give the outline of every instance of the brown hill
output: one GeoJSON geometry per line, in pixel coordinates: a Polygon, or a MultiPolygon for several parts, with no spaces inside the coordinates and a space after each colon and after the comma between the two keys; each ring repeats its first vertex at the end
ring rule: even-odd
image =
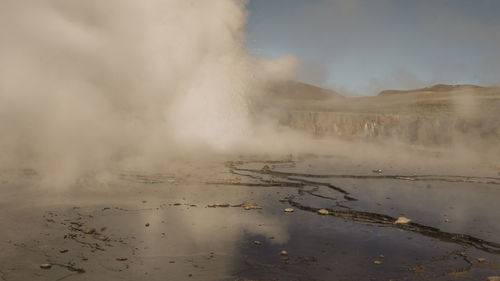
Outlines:
{"type": "Polygon", "coordinates": [[[306,83],[295,81],[282,81],[268,86],[268,94],[272,97],[279,99],[307,100],[326,100],[334,98],[345,98],[335,91],[318,87],[306,83]]]}
{"type": "Polygon", "coordinates": [[[478,90],[488,88],[475,85],[463,84],[465,85],[453,85],[441,84],[437,84],[432,86],[418,89],[410,90],[385,90],[380,92],[378,96],[384,96],[398,94],[418,93],[421,92],[432,92],[436,93],[449,92],[454,92],[472,90],[478,90]]]}

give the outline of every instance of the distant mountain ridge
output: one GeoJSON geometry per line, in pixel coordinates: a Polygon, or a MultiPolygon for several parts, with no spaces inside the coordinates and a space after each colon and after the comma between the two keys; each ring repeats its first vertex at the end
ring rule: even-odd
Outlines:
{"type": "Polygon", "coordinates": [[[276,82],[268,86],[268,92],[275,98],[284,99],[307,100],[326,100],[334,98],[343,98],[345,97],[336,92],[332,90],[319,87],[311,85],[306,83],[295,81],[290,80],[286,81],[276,82]]]}
{"type": "MultiPolygon", "coordinates": [[[[348,98],[333,90],[324,88],[297,81],[290,80],[286,81],[275,82],[267,86],[268,97],[285,100],[295,100],[324,101],[334,99],[351,99],[353,98],[348,98]]],[[[376,97],[386,97],[396,95],[396,96],[412,94],[452,94],[460,92],[474,91],[474,93],[483,93],[487,92],[492,93],[500,93],[500,86],[492,86],[488,87],[469,84],[459,84],[455,85],[443,84],[436,84],[431,86],[422,88],[407,90],[382,90],[376,97]]],[[[356,97],[359,98],[370,98],[368,97],[356,97]]]]}
{"type": "Polygon", "coordinates": [[[449,92],[453,91],[472,90],[476,90],[490,88],[495,88],[493,87],[484,87],[475,85],[467,84],[450,85],[446,84],[437,84],[435,85],[423,88],[416,89],[410,90],[386,90],[382,91],[377,95],[380,96],[384,96],[398,94],[412,93],[423,92],[449,92]]]}

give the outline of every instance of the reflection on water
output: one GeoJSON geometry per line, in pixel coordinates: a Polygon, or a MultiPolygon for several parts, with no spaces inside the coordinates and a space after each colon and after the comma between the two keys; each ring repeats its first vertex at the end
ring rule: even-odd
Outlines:
{"type": "Polygon", "coordinates": [[[497,274],[500,269],[499,210],[495,203],[500,191],[497,178],[436,176],[424,180],[410,173],[399,173],[397,178],[355,165],[348,173],[345,162],[342,169],[325,171],[325,161],[335,162],[335,159],[310,159],[299,162],[237,162],[200,169],[171,173],[147,173],[121,172],[96,189],[93,183],[81,183],[80,187],[55,194],[37,189],[36,180],[12,188],[17,181],[12,179],[0,187],[7,195],[0,220],[7,228],[0,236],[4,250],[0,254],[0,280],[291,280],[450,280],[468,277],[478,280],[497,274]],[[395,225],[393,219],[403,215],[413,221],[407,225],[395,225]],[[322,207],[330,211],[330,215],[319,215],[315,212],[322,207]],[[43,263],[52,263],[52,269],[43,270],[38,267],[43,263]],[[284,208],[293,208],[294,212],[284,212],[284,208]],[[243,206],[258,206],[246,210],[243,206]]]}

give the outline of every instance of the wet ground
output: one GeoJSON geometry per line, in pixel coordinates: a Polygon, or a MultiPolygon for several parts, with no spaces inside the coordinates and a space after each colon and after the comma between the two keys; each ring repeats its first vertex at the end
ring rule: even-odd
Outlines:
{"type": "Polygon", "coordinates": [[[158,173],[131,171],[120,171],[105,179],[82,180],[74,187],[55,191],[39,186],[37,172],[29,170],[3,172],[0,187],[4,196],[0,201],[0,281],[21,280],[483,280],[500,274],[500,178],[499,171],[480,169],[458,174],[445,167],[436,172],[435,167],[408,168],[352,162],[333,157],[311,157],[299,160],[267,161],[231,161],[158,173]],[[409,218],[410,222],[398,223],[402,217],[409,218]]]}

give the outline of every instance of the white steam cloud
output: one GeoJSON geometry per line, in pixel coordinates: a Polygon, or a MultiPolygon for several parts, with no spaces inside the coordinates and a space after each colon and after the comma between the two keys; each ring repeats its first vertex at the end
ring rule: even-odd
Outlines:
{"type": "Polygon", "coordinates": [[[162,156],[196,147],[216,151],[230,150],[232,146],[250,137],[252,133],[249,117],[248,99],[254,92],[258,92],[263,79],[270,77],[282,78],[293,74],[294,58],[286,58],[276,63],[249,58],[243,45],[246,19],[245,2],[226,0],[205,1],[163,0],[138,1],[132,0],[100,0],[70,1],[65,0],[29,1],[5,0],[0,2],[0,151],[3,155],[0,164],[10,167],[17,165],[51,171],[63,169],[67,172],[78,171],[83,167],[101,168],[113,162],[139,157],[162,156]],[[266,75],[260,75],[256,68],[264,65],[266,75]]]}

